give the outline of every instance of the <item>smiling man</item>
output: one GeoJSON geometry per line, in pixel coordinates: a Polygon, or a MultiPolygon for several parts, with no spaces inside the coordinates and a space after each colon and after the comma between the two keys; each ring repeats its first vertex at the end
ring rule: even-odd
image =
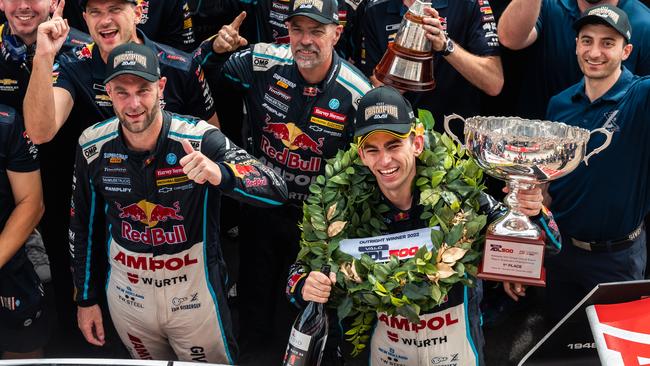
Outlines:
{"type": "MultiPolygon", "coordinates": [[[[429,219],[420,219],[425,207],[420,204],[420,190],[416,189],[415,180],[419,156],[425,149],[424,136],[416,132],[414,112],[408,100],[392,87],[382,86],[368,92],[360,102],[356,119],[355,134],[358,144],[358,152],[362,162],[375,177],[382,196],[380,201],[390,208],[382,215],[388,229],[381,234],[394,234],[429,227],[429,219]]],[[[434,356],[456,355],[455,361],[457,365],[483,365],[483,338],[481,326],[479,305],[482,297],[482,285],[479,279],[476,287],[470,288],[458,282],[451,288],[446,302],[420,314],[420,324],[435,322],[436,317],[458,320],[445,326],[443,335],[439,329],[425,328],[416,331],[417,335],[404,326],[395,327],[395,324],[409,324],[408,320],[400,316],[392,318],[391,322],[377,322],[370,340],[369,353],[360,355],[355,359],[350,359],[349,352],[344,351],[345,365],[369,365],[374,366],[395,364],[394,360],[399,359],[399,365],[414,366],[429,364],[434,356]],[[390,332],[401,338],[415,337],[419,340],[436,340],[429,342],[422,342],[418,345],[391,340],[390,332]]],[[[331,288],[337,281],[333,272],[329,278],[319,271],[306,272],[306,268],[299,262],[291,267],[291,276],[287,284],[287,292],[291,300],[303,307],[307,301],[326,303],[329,299],[331,288]]],[[[547,243],[558,239],[556,234],[543,225],[553,219],[541,214],[542,198],[540,187],[518,192],[520,208],[524,214],[535,217],[535,223],[545,230],[547,243]]],[[[342,342],[341,327],[347,332],[349,324],[346,320],[336,321],[336,311],[330,311],[330,335],[322,364],[339,365],[340,352],[327,352],[342,342]]],[[[482,191],[479,197],[480,213],[487,215],[487,223],[492,222],[505,214],[505,207],[482,191]]],[[[387,252],[404,247],[404,241],[396,240],[388,244],[387,252]]],[[[520,290],[516,290],[519,296],[523,294],[520,290]]],[[[347,341],[343,346],[350,346],[347,341]]]]}
{"type": "MultiPolygon", "coordinates": [[[[339,22],[336,0],[296,0],[286,24],[289,30],[289,45],[259,43],[232,55],[226,60],[227,55],[246,42],[239,36],[238,28],[243,18],[243,13],[230,25],[223,27],[214,43],[214,50],[225,63],[221,69],[223,88],[231,88],[245,100],[247,114],[247,128],[253,144],[248,148],[259,160],[279,173],[287,183],[290,206],[261,210],[246,206],[242,207],[243,219],[239,225],[241,258],[238,292],[240,298],[241,328],[244,345],[269,346],[278,322],[280,331],[288,336],[291,315],[276,321],[276,307],[285,306],[280,313],[289,314],[292,309],[281,301],[287,269],[297,255],[300,235],[297,224],[302,219],[302,204],[309,194],[309,185],[320,174],[324,173],[325,159],[333,157],[339,149],[346,149],[352,140],[355,114],[359,100],[370,88],[370,84],[357,69],[337,55],[334,49],[343,29],[339,22]]],[[[286,344],[286,338],[277,340],[273,350],[279,360],[286,344]]],[[[213,49],[209,44],[203,55],[208,55],[213,49]]]]}
{"type": "Polygon", "coordinates": [[[113,49],[108,58],[106,89],[112,101],[116,116],[86,129],[79,139],[77,148],[69,240],[78,308],[78,325],[87,341],[97,347],[105,344],[101,310],[97,303],[100,291],[105,288],[110,313],[119,336],[134,358],[145,359],[197,361],[232,364],[236,363],[237,351],[226,296],[227,277],[219,240],[219,215],[221,193],[258,206],[281,205],[286,198],[286,186],[278,175],[231,142],[215,127],[200,119],[161,110],[159,100],[167,85],[166,78],[160,76],[157,55],[146,45],[127,43],[113,49]],[[98,286],[92,277],[97,275],[93,254],[93,229],[108,231],[108,243],[101,244],[102,251],[108,250],[110,272],[105,286],[98,286]],[[105,228],[94,228],[98,201],[105,202],[106,224],[105,228]]]}
{"type": "MultiPolygon", "coordinates": [[[[589,129],[605,128],[614,134],[610,145],[587,166],[581,165],[571,174],[552,183],[549,188],[550,206],[554,212],[566,244],[560,255],[548,261],[548,293],[550,316],[557,321],[598,283],[643,279],[646,266],[646,238],[643,220],[650,210],[649,172],[650,148],[647,143],[650,139],[650,78],[635,76],[622,64],[634,50],[630,42],[633,30],[626,13],[614,6],[602,5],[588,9],[573,26],[577,32],[576,45],[577,61],[584,75],[581,81],[551,99],[546,118],[589,129]]],[[[602,139],[595,138],[589,141],[588,151],[602,143],[602,139]]]]}

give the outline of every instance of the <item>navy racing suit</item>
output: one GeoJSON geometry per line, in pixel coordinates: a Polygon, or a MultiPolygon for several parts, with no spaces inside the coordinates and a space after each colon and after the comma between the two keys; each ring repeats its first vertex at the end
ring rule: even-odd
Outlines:
{"type": "Polygon", "coordinates": [[[139,153],[128,150],[122,137],[118,119],[112,118],[89,127],[80,137],[77,149],[71,212],[70,245],[76,291],[75,299],[80,307],[96,304],[98,287],[93,279],[92,256],[94,249],[108,252],[109,272],[105,287],[110,311],[117,332],[133,357],[143,359],[175,359],[174,354],[182,360],[233,364],[236,360],[236,346],[226,296],[226,270],[219,243],[219,205],[221,192],[246,203],[261,206],[279,206],[286,198],[286,187],[278,175],[232,143],[216,128],[201,120],[164,111],[162,129],[155,151],[139,153]],[[196,184],[185,175],[179,162],[185,154],[180,139],[187,139],[193,147],[218,164],[222,174],[222,182],[216,187],[209,184],[196,184]],[[93,246],[93,222],[99,210],[106,212],[106,248],[93,246]]]}
{"type": "MultiPolygon", "coordinates": [[[[483,336],[481,326],[479,305],[482,299],[482,280],[477,280],[477,286],[471,288],[458,283],[451,288],[447,295],[446,301],[425,314],[421,314],[419,324],[413,323],[401,316],[394,316],[383,313],[377,313],[377,321],[370,340],[370,355],[361,355],[354,359],[345,360],[345,364],[366,364],[370,359],[370,365],[420,365],[429,364],[434,359],[441,360],[445,357],[449,360],[454,360],[456,365],[484,365],[483,354],[483,336]]],[[[386,234],[398,234],[409,233],[409,240],[386,240],[388,245],[379,256],[388,258],[387,253],[394,251],[398,253],[401,260],[414,256],[418,248],[410,248],[414,237],[431,235],[422,230],[428,228],[428,219],[420,219],[424,206],[419,205],[419,191],[414,192],[411,209],[404,211],[396,207],[383,196],[383,202],[391,209],[384,214],[384,221],[388,228],[386,234]]],[[[291,269],[286,291],[290,301],[303,308],[306,303],[302,298],[302,287],[309,271],[302,263],[296,262],[291,269]]],[[[541,228],[544,228],[548,247],[556,248],[559,243],[559,233],[551,215],[543,212],[532,220],[541,228]]],[[[481,193],[480,199],[480,212],[487,215],[487,223],[492,222],[505,214],[507,208],[487,194],[481,193]]],[[[343,345],[343,352],[336,351],[337,344],[329,343],[324,357],[335,358],[342,352],[347,358],[351,351],[346,341],[343,345]]],[[[336,334],[341,334],[339,329],[329,329],[336,334]]],[[[338,337],[334,342],[339,342],[343,337],[338,337]]],[[[359,246],[355,251],[363,252],[359,246]]],[[[330,316],[336,316],[335,312],[330,312],[330,316]]],[[[344,323],[343,333],[347,330],[344,323]]],[[[552,249],[547,252],[558,252],[552,249]]]]}

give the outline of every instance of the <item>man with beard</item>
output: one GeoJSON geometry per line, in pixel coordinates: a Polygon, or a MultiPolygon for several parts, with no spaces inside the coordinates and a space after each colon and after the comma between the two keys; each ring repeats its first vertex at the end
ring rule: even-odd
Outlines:
{"type": "Polygon", "coordinates": [[[527,52],[518,104],[518,115],[528,118],[544,118],[550,98],[580,80],[582,75],[575,56],[575,39],[572,25],[586,9],[592,6],[608,4],[617,6],[627,13],[635,33],[631,42],[635,45],[631,55],[623,63],[631,73],[642,76],[650,74],[650,10],[638,0],[512,0],[498,21],[498,33],[501,44],[510,49],[518,50],[530,47],[527,52]]]}
{"type": "Polygon", "coordinates": [[[41,145],[41,162],[44,187],[44,199],[47,209],[41,225],[44,242],[50,253],[52,272],[60,278],[54,280],[62,324],[73,324],[73,319],[66,319],[74,308],[71,299],[72,283],[69,273],[69,258],[59,245],[67,240],[68,214],[70,183],[68,177],[72,175],[75,143],[81,133],[86,127],[114,115],[110,99],[106,93],[103,82],[106,76],[105,72],[107,56],[114,47],[127,42],[142,43],[153,49],[159,57],[162,75],[168,79],[167,86],[162,102],[166,110],[184,114],[195,115],[214,124],[217,120],[210,92],[204,80],[200,66],[194,63],[189,55],[169,47],[151,41],[135,28],[142,15],[141,6],[136,4],[136,0],[92,0],[81,2],[85,10],[84,15],[94,43],[86,44],[56,58],[70,28],[61,16],[65,1],[60,1],[51,19],[38,26],[36,50],[24,104],[26,130],[34,142],[41,145]]]}
{"type": "MultiPolygon", "coordinates": [[[[297,254],[300,235],[297,224],[302,218],[302,204],[309,194],[308,186],[318,175],[324,173],[325,159],[333,157],[339,149],[346,149],[352,138],[355,113],[359,99],[370,89],[370,84],[356,69],[334,52],[334,47],[341,34],[336,0],[295,1],[295,6],[287,20],[290,45],[259,43],[232,55],[221,68],[222,82],[235,89],[244,100],[247,112],[246,126],[252,142],[249,149],[259,160],[279,173],[287,183],[290,204],[284,207],[261,210],[246,206],[242,207],[242,219],[240,223],[240,275],[238,285],[243,346],[272,346],[275,358],[280,359],[288,334],[292,308],[275,305],[282,304],[284,282],[288,268],[297,254]],[[276,311],[284,315],[277,320],[276,311]]],[[[217,59],[225,60],[225,55],[246,43],[237,33],[242,14],[232,24],[223,28],[214,43],[217,59]]],[[[201,53],[208,55],[211,49],[201,53]]]]}
{"type": "MultiPolygon", "coordinates": [[[[551,183],[547,200],[556,216],[565,244],[560,256],[547,260],[549,313],[553,320],[558,320],[599,283],[635,280],[643,279],[647,261],[645,228],[642,220],[650,211],[649,173],[650,149],[647,142],[650,138],[650,77],[636,77],[622,63],[634,54],[631,39],[638,39],[624,11],[612,5],[600,5],[589,9],[575,22],[577,62],[584,75],[582,80],[551,99],[546,118],[588,129],[605,128],[613,134],[610,145],[589,163],[589,167],[581,165],[569,175],[551,183]]],[[[593,138],[588,145],[589,151],[603,142],[602,138],[593,138]]]]}
{"type": "Polygon", "coordinates": [[[219,242],[219,212],[221,193],[256,206],[278,206],[287,198],[286,186],[279,176],[232,143],[215,127],[202,120],[161,110],[159,99],[166,86],[166,78],[160,76],[158,57],[149,46],[127,43],[114,48],[108,58],[106,90],[112,101],[116,116],[87,128],[81,136],[77,148],[71,211],[70,241],[79,327],[89,344],[104,345],[104,329],[97,297],[104,286],[96,286],[90,277],[97,274],[91,259],[96,210],[106,211],[107,248],[110,272],[105,287],[110,313],[119,336],[134,358],[147,359],[196,361],[235,364],[237,353],[226,296],[227,277],[219,242]]]}

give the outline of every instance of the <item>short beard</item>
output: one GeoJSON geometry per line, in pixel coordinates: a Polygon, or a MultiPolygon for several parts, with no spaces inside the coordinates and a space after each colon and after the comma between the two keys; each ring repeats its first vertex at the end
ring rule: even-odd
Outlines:
{"type": "MultiPolygon", "coordinates": [[[[135,134],[145,132],[157,118],[161,108],[157,105],[150,110],[146,110],[144,115],[145,119],[143,124],[141,128],[137,129],[131,124],[126,121],[125,115],[117,115],[120,121],[120,125],[131,133],[135,134]]],[[[159,96],[157,92],[156,99],[159,102],[159,96]]]]}

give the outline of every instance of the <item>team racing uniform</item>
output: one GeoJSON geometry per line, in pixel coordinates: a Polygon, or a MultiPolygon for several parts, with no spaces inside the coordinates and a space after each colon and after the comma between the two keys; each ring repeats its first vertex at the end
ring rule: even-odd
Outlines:
{"type": "MultiPolygon", "coordinates": [[[[33,351],[44,346],[49,339],[47,319],[44,312],[45,307],[44,292],[41,282],[26,254],[24,247],[20,247],[11,259],[0,268],[0,357],[4,351],[23,353],[33,351]]],[[[31,172],[39,169],[38,156],[38,151],[25,134],[22,117],[12,107],[0,104],[0,171],[0,229],[4,229],[7,221],[15,207],[14,198],[10,182],[7,175],[7,171],[18,172],[31,172]]]]}
{"type": "MultiPolygon", "coordinates": [[[[392,316],[385,313],[378,313],[376,323],[370,342],[370,356],[362,354],[345,362],[365,364],[370,360],[371,366],[386,365],[402,366],[432,364],[434,359],[439,363],[445,360],[454,365],[484,365],[483,354],[483,338],[481,326],[479,305],[482,298],[482,283],[479,279],[476,287],[469,288],[459,283],[451,288],[444,303],[425,314],[421,314],[419,323],[412,323],[402,316],[392,316]]],[[[342,251],[357,257],[362,253],[371,254],[372,249],[375,260],[388,260],[391,250],[399,254],[400,260],[413,257],[419,248],[412,248],[415,238],[431,238],[427,220],[420,219],[424,207],[419,204],[419,192],[415,191],[413,197],[411,209],[406,211],[400,210],[384,197],[383,202],[391,209],[384,214],[384,221],[389,229],[383,234],[406,234],[409,240],[383,240],[387,244],[377,251],[378,244],[363,244],[341,247],[342,251]]],[[[302,288],[309,269],[298,261],[291,268],[286,290],[289,300],[303,308],[306,303],[302,297],[302,288]]],[[[546,211],[532,221],[545,229],[548,252],[556,254],[559,250],[559,233],[550,213],[546,211]]],[[[483,192],[480,197],[480,212],[487,215],[488,223],[493,221],[505,214],[507,208],[483,192]]],[[[343,338],[337,320],[332,320],[330,330],[334,334],[328,343],[326,355],[331,358],[341,353],[348,358],[351,351],[347,342],[343,342],[343,352],[335,350],[343,338]]],[[[336,313],[330,310],[330,316],[336,317],[336,313]]]]}
{"type": "Polygon", "coordinates": [[[227,285],[226,270],[219,243],[219,205],[221,192],[241,201],[260,206],[279,206],[286,198],[286,186],[275,173],[229,141],[218,129],[199,119],[163,112],[163,126],[155,152],[137,153],[128,150],[121,135],[117,118],[112,118],[88,128],[80,138],[76,159],[71,216],[70,243],[77,304],[83,307],[96,304],[99,290],[93,283],[92,250],[108,251],[110,269],[106,285],[109,309],[118,334],[133,356],[142,359],[174,359],[174,352],[180,359],[233,364],[236,359],[236,348],[225,289],[227,285]],[[196,184],[183,173],[179,161],[185,154],[180,139],[189,140],[193,147],[218,164],[222,174],[222,181],[218,187],[196,184]],[[106,212],[107,248],[92,246],[92,234],[95,215],[99,210],[106,212]]]}
{"type": "Polygon", "coordinates": [[[359,100],[372,87],[359,71],[333,52],[332,66],[320,84],[309,84],[303,79],[293,58],[289,45],[259,43],[231,55],[227,62],[224,55],[212,55],[210,43],[204,43],[197,55],[205,64],[225,62],[220,68],[221,84],[242,96],[247,114],[247,129],[250,136],[248,149],[263,163],[275,170],[287,183],[290,205],[275,209],[261,210],[243,205],[240,226],[241,255],[248,258],[240,273],[238,288],[242,306],[251,308],[242,319],[242,332],[249,332],[255,336],[271,336],[276,304],[282,304],[283,290],[288,268],[297,254],[300,235],[297,225],[302,215],[302,203],[309,195],[308,187],[325,168],[325,159],[333,157],[339,149],[348,149],[354,130],[353,122],[359,100]],[[260,309],[256,304],[261,301],[266,305],[260,309]]]}

